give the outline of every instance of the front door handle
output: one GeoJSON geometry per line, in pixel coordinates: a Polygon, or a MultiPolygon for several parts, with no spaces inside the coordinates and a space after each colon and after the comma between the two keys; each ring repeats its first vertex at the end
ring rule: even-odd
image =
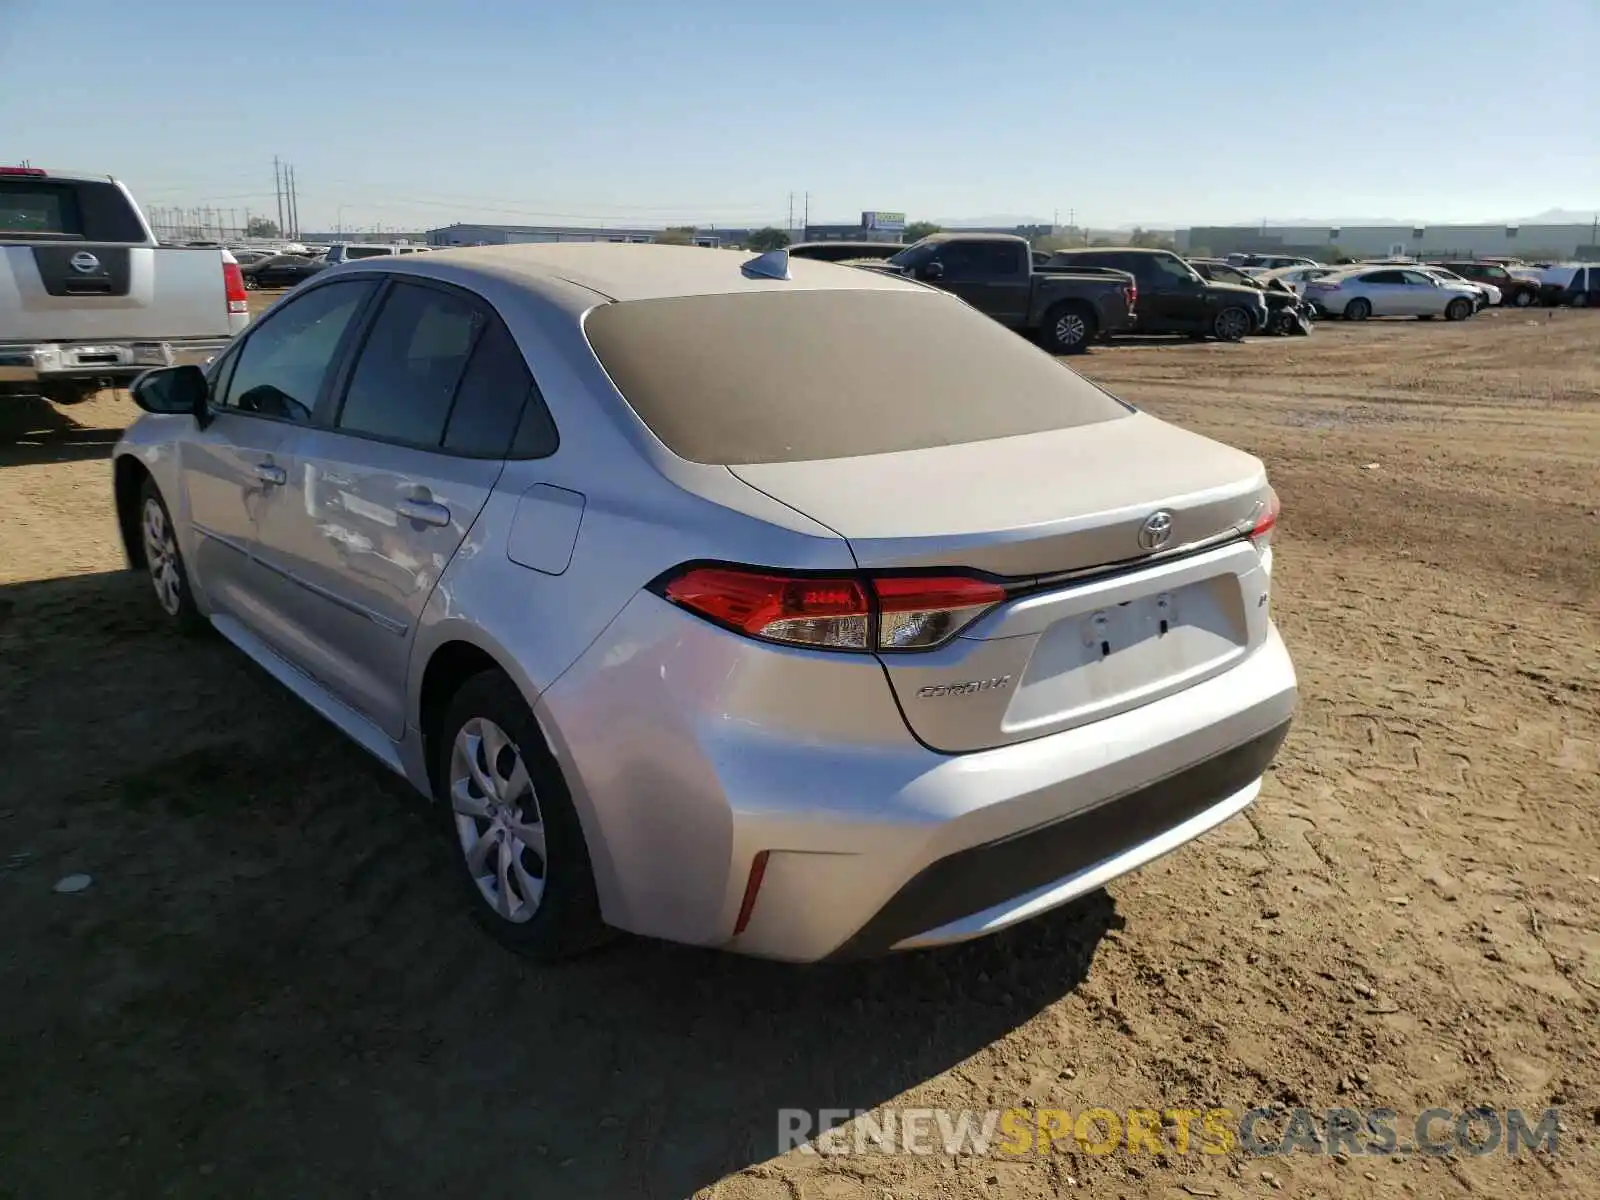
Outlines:
{"type": "Polygon", "coordinates": [[[397,504],[396,511],[403,518],[424,524],[441,527],[450,524],[451,516],[449,509],[437,502],[415,499],[404,499],[397,504]]]}
{"type": "Polygon", "coordinates": [[[287,478],[286,471],[281,467],[271,463],[259,463],[254,468],[257,479],[262,483],[269,486],[280,486],[286,483],[287,478]]]}

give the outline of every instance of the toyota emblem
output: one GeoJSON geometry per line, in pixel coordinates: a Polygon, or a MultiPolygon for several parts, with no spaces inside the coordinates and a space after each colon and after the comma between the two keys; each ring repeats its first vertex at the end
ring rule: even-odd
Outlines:
{"type": "Polygon", "coordinates": [[[1138,532],[1138,544],[1146,551],[1158,551],[1167,545],[1171,538],[1173,527],[1173,517],[1169,511],[1159,510],[1145,519],[1138,532]]]}
{"type": "Polygon", "coordinates": [[[80,251],[72,256],[69,261],[72,269],[82,274],[89,274],[97,272],[101,265],[97,256],[87,251],[80,251]]]}

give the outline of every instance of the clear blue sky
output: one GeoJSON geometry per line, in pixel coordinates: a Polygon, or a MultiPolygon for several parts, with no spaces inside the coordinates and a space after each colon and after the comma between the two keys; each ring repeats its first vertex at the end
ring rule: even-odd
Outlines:
{"type": "Polygon", "coordinates": [[[108,171],[126,179],[146,204],[272,208],[272,155],[296,163],[303,229],[344,225],[435,226],[455,220],[784,223],[790,192],[810,191],[812,219],[852,219],[864,208],[906,210],[914,218],[1075,213],[1095,225],[1220,223],[1300,217],[1489,220],[1600,206],[1600,0],[1250,0],[1236,5],[1150,0],[874,3],[617,0],[601,5],[525,0],[459,2],[284,0],[245,5],[179,0],[0,0],[0,161],[108,171]]]}

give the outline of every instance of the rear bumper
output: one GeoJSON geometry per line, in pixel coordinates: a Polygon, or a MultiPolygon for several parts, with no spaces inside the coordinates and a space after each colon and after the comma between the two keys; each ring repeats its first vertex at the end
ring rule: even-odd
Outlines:
{"type": "Polygon", "coordinates": [[[1289,721],[1250,740],[1144,787],[1079,814],[941,858],[916,874],[830,958],[847,959],[957,942],[987,934],[1070,901],[1181,846],[1247,807],[1259,790],[1259,780],[1288,734],[1289,721]]]}
{"type": "Polygon", "coordinates": [[[645,594],[535,704],[573,793],[589,844],[604,919],[630,932],[800,963],[940,944],[989,934],[1068,901],[1191,840],[1252,802],[1298,702],[1294,667],[1277,631],[1231,669],[1169,696],[1077,728],[985,751],[943,755],[912,739],[875,660],[784,649],[739,638],[645,594]],[[764,870],[746,928],[734,932],[753,867],[763,854],[764,870]]]}
{"type": "Polygon", "coordinates": [[[38,384],[98,379],[130,380],[150,368],[189,364],[202,365],[228,346],[231,339],[228,335],[208,338],[166,340],[58,342],[28,344],[0,343],[0,384],[38,384]]]}

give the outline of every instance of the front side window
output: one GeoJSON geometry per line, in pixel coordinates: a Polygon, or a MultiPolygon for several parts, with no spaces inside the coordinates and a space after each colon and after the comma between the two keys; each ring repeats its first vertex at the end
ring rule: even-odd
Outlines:
{"type": "Polygon", "coordinates": [[[349,383],[337,422],[339,429],[416,446],[439,447],[456,390],[487,317],[485,311],[458,293],[403,282],[392,287],[370,329],[349,383]]]}
{"type": "Polygon", "coordinates": [[[371,280],[339,281],[314,290],[288,303],[252,330],[237,355],[219,405],[223,408],[297,422],[309,422],[324,384],[355,317],[376,286],[371,280]]]}
{"type": "Polygon", "coordinates": [[[1156,268],[1172,281],[1187,283],[1193,282],[1195,278],[1194,272],[1180,259],[1164,255],[1158,255],[1153,257],[1156,268]]]}

